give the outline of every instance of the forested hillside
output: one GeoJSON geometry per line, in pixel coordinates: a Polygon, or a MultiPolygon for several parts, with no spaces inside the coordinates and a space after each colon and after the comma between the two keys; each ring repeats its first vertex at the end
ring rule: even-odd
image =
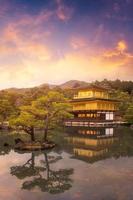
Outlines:
{"type": "Polygon", "coordinates": [[[92,84],[93,84],[104,87],[108,89],[111,97],[120,100],[119,107],[119,111],[124,120],[126,120],[131,123],[133,123],[133,81],[122,81],[118,80],[112,81],[104,79],[103,81],[87,82],[75,80],[69,81],[63,84],[59,85],[52,85],[44,84],[40,86],[32,88],[24,88],[20,89],[14,88],[2,90],[0,92],[0,121],[7,121],[10,119],[9,118],[13,117],[19,113],[19,107],[25,105],[30,105],[32,101],[36,100],[38,98],[46,95],[50,91],[56,91],[63,94],[66,98],[70,99],[72,98],[74,93],[75,93],[75,89],[86,86],[92,84]]]}

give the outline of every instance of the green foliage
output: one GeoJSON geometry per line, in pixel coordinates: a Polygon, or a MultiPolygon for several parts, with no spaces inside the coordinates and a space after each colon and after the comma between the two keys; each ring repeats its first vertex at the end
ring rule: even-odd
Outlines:
{"type": "Polygon", "coordinates": [[[131,103],[128,108],[124,116],[125,120],[130,123],[133,124],[133,103],[131,103]]]}
{"type": "Polygon", "coordinates": [[[31,128],[29,127],[34,127],[39,126],[39,122],[41,122],[35,118],[35,116],[29,113],[24,110],[25,108],[22,107],[21,110],[20,115],[16,118],[10,120],[10,124],[13,126],[18,126],[27,127],[31,128]]]}
{"type": "Polygon", "coordinates": [[[13,116],[15,116],[18,111],[17,105],[16,98],[17,95],[13,93],[5,92],[1,92],[0,95],[0,122],[2,123],[7,121],[13,116]]]}
{"type": "Polygon", "coordinates": [[[118,79],[113,81],[105,79],[102,81],[96,81],[94,82],[96,85],[105,86],[110,89],[122,91],[123,92],[127,92],[129,94],[133,94],[133,81],[122,81],[118,79]]]}
{"type": "Polygon", "coordinates": [[[119,112],[120,110],[121,115],[124,115],[130,104],[133,100],[133,97],[126,92],[121,92],[123,91],[115,90],[117,91],[113,91],[111,95],[112,97],[113,98],[119,100],[118,106],[119,108],[119,112]]]}
{"type": "Polygon", "coordinates": [[[51,124],[56,121],[57,122],[61,122],[59,121],[65,118],[67,118],[73,116],[69,113],[71,109],[71,108],[70,104],[69,104],[67,99],[61,93],[57,92],[49,92],[47,96],[44,96],[37,99],[36,101],[32,102],[32,106],[34,107],[34,111],[37,116],[41,119],[45,120],[46,122],[46,119],[50,121],[48,122],[51,124]]]}
{"type": "Polygon", "coordinates": [[[40,97],[35,101],[32,101],[31,105],[28,105],[20,107],[20,113],[17,118],[16,116],[15,118],[10,120],[11,127],[12,126],[21,127],[29,134],[34,135],[34,129],[36,128],[40,128],[44,130],[45,134],[44,138],[46,141],[48,130],[49,130],[56,127],[58,125],[62,123],[65,118],[69,118],[73,116],[70,113],[71,108],[69,104],[67,99],[61,94],[58,92],[52,92],[52,91],[47,94],[47,95],[40,97]]]}
{"type": "Polygon", "coordinates": [[[9,123],[11,127],[16,128],[19,130],[23,129],[23,130],[31,136],[31,140],[34,141],[35,139],[34,129],[37,127],[39,127],[40,128],[44,126],[42,126],[42,122],[38,119],[37,119],[35,115],[32,114],[32,108],[33,110],[32,106],[24,106],[20,107],[20,113],[19,115],[14,117],[9,120],[9,123]]]}

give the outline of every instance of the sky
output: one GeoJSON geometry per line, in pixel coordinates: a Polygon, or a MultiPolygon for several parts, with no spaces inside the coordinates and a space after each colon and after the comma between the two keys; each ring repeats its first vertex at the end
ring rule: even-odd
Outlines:
{"type": "Polygon", "coordinates": [[[112,80],[118,79],[125,80],[133,80],[133,0],[0,0],[0,84],[0,89],[14,87],[33,87],[44,83],[55,84],[59,84],[71,80],[79,80],[91,82],[91,81],[107,79],[112,80]]]}

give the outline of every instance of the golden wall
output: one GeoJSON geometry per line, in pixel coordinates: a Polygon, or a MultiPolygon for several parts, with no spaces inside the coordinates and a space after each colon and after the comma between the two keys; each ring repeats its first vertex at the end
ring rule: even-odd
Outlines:
{"type": "Polygon", "coordinates": [[[93,98],[91,97],[98,98],[103,98],[108,99],[109,97],[109,96],[108,92],[98,91],[93,90],[90,90],[86,91],[79,91],[77,95],[74,96],[74,99],[83,98],[93,98]]]}
{"type": "Polygon", "coordinates": [[[112,111],[117,110],[117,106],[115,102],[99,101],[98,102],[94,101],[95,102],[86,102],[82,103],[84,102],[78,103],[80,102],[76,103],[73,103],[73,108],[74,112],[76,110],[110,110],[112,111]]]}

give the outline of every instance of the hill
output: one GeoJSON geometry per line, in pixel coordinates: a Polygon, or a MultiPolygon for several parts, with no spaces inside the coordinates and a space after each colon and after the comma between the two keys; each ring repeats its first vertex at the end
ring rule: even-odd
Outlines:
{"type": "Polygon", "coordinates": [[[10,88],[0,91],[4,91],[15,92],[19,94],[23,94],[28,92],[40,90],[47,89],[47,90],[51,89],[55,89],[58,88],[64,90],[69,89],[73,89],[83,87],[89,86],[87,85],[92,84],[99,86],[107,88],[109,90],[119,90],[124,92],[128,92],[129,94],[133,94],[133,81],[127,81],[115,80],[113,81],[105,79],[101,81],[99,81],[91,82],[91,83],[83,81],[75,80],[71,80],[59,85],[49,84],[45,83],[35,87],[29,88],[10,88]]]}
{"type": "Polygon", "coordinates": [[[89,83],[87,82],[75,80],[72,80],[68,81],[58,86],[62,89],[71,89],[75,88],[82,87],[89,85],[89,83]]]}

